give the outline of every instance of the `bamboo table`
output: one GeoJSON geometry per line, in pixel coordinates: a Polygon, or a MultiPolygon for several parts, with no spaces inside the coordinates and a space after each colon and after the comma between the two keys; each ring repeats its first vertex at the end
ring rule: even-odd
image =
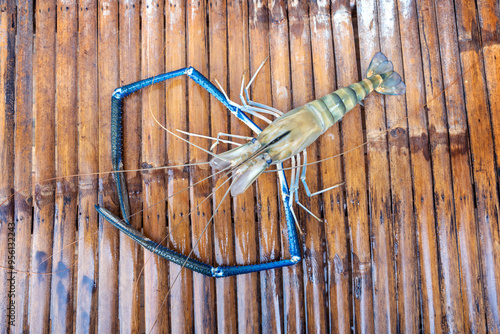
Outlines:
{"type": "MultiPolygon", "coordinates": [[[[0,266],[0,331],[118,332],[335,332],[500,333],[500,243],[498,183],[500,148],[500,8],[497,0],[330,1],[142,1],[44,0],[0,0],[0,266]],[[308,185],[316,190],[344,182],[343,186],[311,199],[301,194],[301,202],[322,218],[321,224],[298,207],[303,261],[293,267],[215,280],[203,277],[149,254],[98,217],[93,205],[97,203],[119,213],[110,157],[110,96],[115,87],[186,66],[193,66],[215,83],[216,79],[237,103],[243,74],[248,79],[266,57],[270,57],[251,88],[252,100],[286,111],[363,78],[370,60],[378,50],[387,55],[406,82],[406,95],[385,98],[375,93],[319,139],[308,151],[309,162],[334,157],[307,168],[308,185]]],[[[220,175],[201,182],[213,172],[207,165],[161,169],[155,167],[208,161],[209,155],[167,135],[158,124],[208,136],[221,132],[249,136],[253,135],[216,100],[187,78],[178,78],[131,96],[124,101],[125,167],[133,215],[131,223],[154,240],[206,262],[219,265],[254,263],[288,257],[287,235],[274,172],[265,174],[244,194],[224,201],[206,232],[205,227],[227,186],[220,175]],[[200,181],[195,187],[165,201],[165,197],[200,181]],[[205,201],[214,187],[223,189],[205,201]]],[[[207,149],[211,142],[193,136],[190,141],[207,149]]],[[[219,144],[216,153],[228,149],[228,143],[219,144]]]]}

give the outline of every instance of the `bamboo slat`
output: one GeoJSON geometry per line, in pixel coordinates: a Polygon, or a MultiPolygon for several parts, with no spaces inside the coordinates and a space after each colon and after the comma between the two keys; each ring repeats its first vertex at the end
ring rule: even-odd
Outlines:
{"type": "MultiPolygon", "coordinates": [[[[368,212],[368,205],[364,149],[357,149],[344,155],[345,188],[350,238],[351,260],[355,317],[358,321],[354,322],[355,332],[374,332],[374,307],[373,303],[370,240],[370,230],[368,212]]],[[[354,43],[354,32],[351,17],[346,17],[344,22],[340,24],[334,24],[333,38],[336,57],[337,82],[339,87],[343,87],[359,80],[354,43]]],[[[342,142],[344,151],[348,151],[362,144],[364,140],[362,127],[361,108],[357,106],[347,114],[342,123],[342,142]]]]}
{"type": "Polygon", "coordinates": [[[418,234],[418,244],[420,252],[420,277],[422,284],[422,298],[424,325],[425,330],[447,333],[446,327],[442,325],[443,311],[447,311],[442,305],[439,288],[439,280],[436,224],[434,214],[432,187],[432,175],[429,157],[429,142],[424,111],[421,107],[424,102],[424,86],[421,60],[421,53],[416,32],[417,24],[414,2],[406,1],[398,6],[400,20],[406,19],[411,29],[401,29],[401,42],[405,80],[414,84],[407,90],[406,99],[406,105],[408,112],[412,111],[416,115],[408,119],[410,151],[414,190],[413,194],[414,208],[418,234]]]}
{"type": "Polygon", "coordinates": [[[487,323],[489,331],[498,331],[500,327],[500,311],[499,307],[500,295],[499,291],[500,255],[498,251],[500,243],[498,216],[498,195],[497,186],[492,186],[498,182],[495,173],[495,164],[491,123],[486,96],[486,84],[483,73],[482,59],[479,58],[480,44],[475,7],[470,3],[463,1],[455,2],[457,22],[458,41],[462,71],[471,70],[463,81],[465,96],[465,102],[468,118],[475,190],[478,222],[477,226],[479,234],[482,270],[487,323]]]}
{"type": "Polygon", "coordinates": [[[462,180],[462,182],[453,182],[454,191],[455,211],[456,224],[461,267],[461,285],[464,310],[464,332],[484,333],[486,329],[486,324],[482,281],[476,279],[480,275],[480,260],[478,247],[477,226],[477,221],[474,211],[473,191],[471,177],[471,163],[469,154],[470,148],[467,138],[467,123],[462,84],[453,85],[454,81],[460,74],[460,63],[457,45],[456,24],[454,20],[455,12],[451,3],[447,3],[443,6],[435,4],[436,15],[441,18],[437,22],[441,54],[442,54],[441,62],[443,74],[443,82],[446,89],[446,102],[453,180],[462,180]]]}
{"type": "MultiPolygon", "coordinates": [[[[164,99],[164,84],[159,83],[144,90],[142,97],[142,160],[145,168],[158,167],[165,165],[165,131],[155,123],[165,124],[164,99]]],[[[167,297],[168,287],[166,278],[168,274],[168,265],[157,256],[144,250],[144,285],[145,307],[145,327],[155,333],[165,333],[169,327],[169,317],[162,312],[167,297]]],[[[165,68],[164,63],[158,60],[163,58],[164,42],[164,35],[163,31],[164,23],[164,2],[152,0],[142,2],[141,14],[145,23],[142,30],[142,77],[149,77],[164,72],[165,68]]],[[[163,170],[146,171],[143,176],[143,207],[149,208],[144,212],[144,232],[147,237],[161,242],[166,234],[165,176],[163,170]]]]}
{"type": "MultiPolygon", "coordinates": [[[[278,189],[275,175],[270,173],[260,177],[256,184],[256,206],[260,208],[257,215],[259,232],[257,235],[259,247],[259,261],[266,262],[273,258],[280,256],[281,244],[280,239],[279,218],[277,214],[279,206],[278,189]]],[[[269,57],[269,18],[267,1],[249,1],[249,31],[250,57],[250,70],[247,81],[252,77],[263,61],[269,57]]],[[[261,312],[262,326],[262,332],[272,332],[277,328],[281,328],[281,319],[280,315],[282,310],[281,295],[281,270],[270,270],[260,273],[260,287],[261,309],[267,311],[261,312]]],[[[261,69],[258,76],[253,82],[251,88],[251,100],[267,105],[272,105],[271,77],[269,64],[265,64],[261,69]]],[[[254,116],[254,120],[259,127],[264,128],[268,124],[254,116]]],[[[273,119],[273,116],[267,118],[273,119]]]]}
{"type": "MultiPolygon", "coordinates": [[[[211,173],[209,165],[198,165],[191,168],[190,184],[199,183],[196,187],[191,188],[190,193],[191,210],[195,212],[191,216],[191,224],[192,228],[191,237],[194,257],[204,262],[213,262],[213,229],[212,204],[210,200],[205,200],[211,193],[211,180],[207,179],[211,173]]],[[[207,29],[206,25],[207,19],[207,1],[192,0],[186,3],[187,47],[187,59],[189,64],[208,76],[208,66],[207,29]]],[[[194,330],[198,332],[215,333],[216,329],[215,312],[215,281],[196,272],[193,276],[194,308],[194,330]]],[[[210,135],[210,123],[209,94],[191,79],[188,83],[188,119],[193,121],[189,122],[188,127],[190,132],[207,136],[210,135]]],[[[209,158],[208,154],[200,150],[190,150],[189,163],[196,163],[206,162],[209,158]]],[[[190,142],[203,147],[204,139],[191,137],[190,142]]]]}
{"type": "MultiPolygon", "coordinates": [[[[347,220],[345,218],[345,201],[344,188],[340,187],[323,195],[325,230],[328,253],[328,283],[330,298],[330,331],[340,333],[350,333],[353,322],[351,311],[353,307],[351,288],[352,275],[349,269],[350,263],[350,247],[347,220]]],[[[335,61],[335,55],[333,51],[333,35],[342,29],[342,25],[349,24],[350,8],[348,1],[344,1],[331,4],[331,21],[332,35],[328,37],[328,23],[324,23],[327,27],[323,32],[322,38],[313,38],[313,57],[315,73],[314,75],[318,83],[315,87],[316,98],[326,94],[337,88],[337,80],[334,74],[336,70],[335,61]],[[324,82],[319,85],[320,80],[324,82]],[[318,48],[317,53],[314,48],[318,48]]],[[[343,179],[342,166],[342,159],[330,159],[321,163],[321,175],[322,189],[333,185],[342,183],[343,179]]],[[[340,125],[336,123],[320,141],[320,159],[326,159],[341,153],[340,131],[340,125]]]]}
{"type": "MultiPolygon", "coordinates": [[[[272,106],[282,111],[292,109],[291,83],[288,32],[288,28],[287,5],[286,1],[273,1],[268,2],[269,8],[269,21],[270,55],[269,63],[271,74],[272,106]]],[[[300,266],[294,266],[282,269],[282,292],[281,301],[283,305],[282,309],[280,322],[276,323],[275,332],[286,332],[295,323],[290,321],[292,313],[296,317],[297,304],[300,299],[298,295],[301,291],[292,289],[294,280],[300,270],[300,266]]],[[[284,214],[283,206],[279,205],[280,209],[279,221],[281,233],[281,258],[290,258],[287,229],[284,214]]]]}
{"type": "Polygon", "coordinates": [[[16,8],[15,3],[11,1],[0,1],[0,45],[0,100],[0,166],[2,173],[0,173],[0,243],[7,246],[0,249],[0,265],[4,268],[9,268],[9,270],[0,270],[0,278],[2,282],[6,282],[0,290],[0,305],[4,305],[0,311],[0,331],[6,332],[11,323],[15,323],[15,305],[11,299],[11,291],[15,286],[15,282],[11,279],[17,275],[11,269],[17,268],[12,261],[10,250],[16,248],[13,242],[14,232],[14,202],[11,198],[14,180],[14,121],[15,99],[15,62],[16,18],[15,14],[16,8]]]}
{"type": "MultiPolygon", "coordinates": [[[[379,292],[374,295],[374,316],[375,332],[392,332],[397,328],[398,316],[393,310],[397,308],[396,292],[397,288],[396,284],[395,259],[392,255],[394,251],[395,227],[391,218],[391,179],[390,158],[387,154],[388,148],[387,128],[383,97],[378,95],[374,95],[366,99],[365,106],[365,115],[368,162],[368,177],[371,215],[372,251],[373,281],[374,289],[379,292]]],[[[377,6],[375,1],[363,2],[357,16],[360,39],[360,52],[361,74],[366,73],[372,55],[380,49],[380,24],[376,15],[377,6]],[[370,28],[370,23],[373,19],[377,24],[370,28]]],[[[403,320],[400,328],[404,328],[405,321],[403,320]]],[[[340,9],[338,15],[343,15],[340,9]]]]}
{"type": "MultiPolygon", "coordinates": [[[[290,51],[290,62],[292,102],[292,108],[296,108],[313,99],[313,88],[310,37],[309,19],[306,14],[308,9],[305,3],[295,2],[288,2],[289,45],[290,51]]],[[[305,284],[304,276],[307,272],[307,268],[302,264],[296,268],[290,278],[290,287],[292,290],[289,294],[293,296],[295,305],[290,311],[291,316],[287,321],[286,331],[300,333],[306,332],[306,324],[303,320],[308,314],[306,312],[314,309],[314,305],[310,305],[306,309],[307,297],[307,293],[306,288],[311,286],[305,284]]],[[[300,219],[298,224],[303,232],[305,224],[302,221],[309,218],[303,211],[299,212],[297,207],[296,214],[300,219]]],[[[318,207],[311,207],[309,202],[304,197],[302,192],[301,194],[300,201],[309,206],[309,209],[315,210],[318,207]]],[[[303,254],[303,261],[307,261],[310,269],[312,261],[309,254],[303,254]]],[[[302,235],[302,241],[305,241],[302,235]]]]}
{"type": "Polygon", "coordinates": [[[441,322],[441,326],[444,332],[464,332],[462,310],[463,310],[460,285],[460,277],[458,256],[457,237],[453,207],[453,199],[452,178],[444,98],[441,94],[436,100],[432,97],[439,95],[442,90],[441,84],[442,82],[439,55],[439,45],[435,22],[435,12],[431,2],[417,2],[419,22],[420,40],[426,43],[421,42],[422,58],[422,63],[426,96],[429,145],[432,162],[432,170],[434,185],[434,202],[437,237],[437,244],[440,261],[439,269],[440,273],[440,284],[442,307],[442,313],[446,320],[441,322]]]}
{"type": "MultiPolygon", "coordinates": [[[[419,278],[417,251],[417,228],[416,223],[417,219],[413,213],[418,207],[412,189],[412,168],[410,156],[409,130],[410,124],[406,120],[407,99],[406,95],[392,99],[385,99],[387,126],[390,130],[389,135],[389,142],[392,200],[394,219],[394,251],[396,255],[398,305],[400,326],[403,332],[416,332],[420,326],[420,303],[427,313],[426,305],[427,291],[424,291],[427,275],[423,280],[421,291],[423,298],[419,300],[418,282],[419,278]]],[[[403,74],[403,64],[401,58],[402,45],[400,34],[405,28],[397,24],[398,16],[394,1],[387,3],[379,2],[378,11],[385,14],[379,16],[380,41],[381,49],[394,63],[396,71],[403,74]]],[[[407,85],[407,92],[411,93],[418,90],[412,85],[407,85]]],[[[424,312],[423,321],[425,327],[429,321],[424,312]]],[[[404,70],[405,82],[410,81],[404,70]]],[[[426,254],[434,252],[436,249],[430,249],[426,254]]],[[[412,119],[417,117],[412,114],[412,119]]],[[[412,113],[416,111],[412,109],[412,113]]]]}
{"type": "Polygon", "coordinates": [[[486,0],[481,0],[477,2],[481,42],[484,61],[484,66],[486,79],[488,100],[490,108],[491,119],[495,144],[495,154],[497,158],[497,166],[500,152],[500,145],[499,141],[500,135],[500,96],[500,60],[498,56],[500,49],[499,43],[500,41],[500,5],[498,1],[486,0]]]}
{"type": "MultiPolygon", "coordinates": [[[[226,92],[228,88],[228,71],[227,64],[228,54],[227,37],[228,33],[227,14],[227,1],[211,1],[208,7],[209,23],[208,36],[209,40],[210,68],[210,82],[218,81],[226,92]]],[[[214,218],[213,226],[214,232],[214,262],[217,266],[235,264],[234,226],[231,222],[232,211],[231,206],[231,201],[225,201],[219,204],[224,193],[228,190],[229,186],[224,177],[218,175],[212,179],[213,186],[222,188],[213,197],[213,205],[222,205],[214,218]]],[[[237,331],[237,298],[234,292],[236,288],[236,277],[230,277],[216,280],[216,296],[217,328],[219,332],[228,333],[233,333],[237,331]]],[[[211,127],[211,134],[214,138],[220,133],[230,133],[230,118],[225,107],[214,97],[210,97],[211,127]]],[[[229,145],[225,143],[219,143],[215,152],[220,153],[229,149],[229,145]]],[[[234,138],[226,138],[231,140],[234,138]]]]}
{"type": "MultiPolygon", "coordinates": [[[[120,329],[124,332],[139,332],[141,323],[140,296],[139,274],[143,265],[142,259],[143,252],[141,248],[124,235],[120,235],[119,288],[119,306],[120,329]]],[[[119,25],[120,55],[119,61],[120,67],[120,85],[132,83],[141,79],[141,68],[135,65],[141,61],[140,26],[140,1],[136,0],[121,1],[119,5],[120,15],[119,25]]],[[[141,102],[140,94],[134,94],[124,101],[123,105],[124,113],[124,133],[129,134],[124,139],[124,169],[136,170],[140,168],[141,162],[141,131],[142,127],[141,102]]],[[[129,219],[134,228],[140,229],[142,225],[141,202],[142,182],[140,172],[126,173],[127,188],[130,194],[130,204],[131,212],[136,214],[129,219]]]]}
{"type": "MultiPolygon", "coordinates": [[[[17,6],[17,12],[16,61],[16,92],[15,115],[14,160],[14,189],[21,191],[14,196],[15,245],[15,269],[26,272],[30,270],[30,253],[26,250],[31,248],[32,205],[31,190],[32,151],[33,91],[33,48],[32,44],[33,34],[33,3],[29,1],[18,1],[17,6]]],[[[29,276],[24,273],[17,276],[15,282],[15,292],[16,320],[14,329],[18,332],[29,332],[29,276]]]]}
{"type": "MultiPolygon", "coordinates": [[[[111,134],[110,128],[111,120],[110,115],[111,101],[110,96],[119,82],[118,23],[118,1],[98,1],[98,39],[97,50],[98,64],[99,134],[99,171],[108,172],[112,170],[111,161],[111,146],[110,142],[111,134]]],[[[97,331],[102,332],[118,332],[119,324],[108,319],[118,319],[118,241],[119,237],[117,232],[108,225],[103,219],[99,217],[99,263],[98,316],[97,331]]],[[[99,185],[99,205],[108,209],[117,214],[119,210],[117,205],[116,194],[106,191],[115,184],[112,175],[108,173],[100,174],[99,185]]]]}
{"type": "MultiPolygon", "coordinates": [[[[56,2],[37,3],[36,13],[39,31],[36,35],[34,76],[40,78],[46,78],[35,85],[35,147],[34,164],[36,180],[43,180],[55,177],[55,112],[56,71],[55,67],[56,49],[55,33],[56,29],[56,2]]],[[[35,191],[33,238],[33,249],[44,254],[51,254],[53,245],[52,232],[54,221],[54,182],[47,182],[39,185],[35,191]]],[[[43,276],[38,280],[32,280],[30,288],[33,292],[30,301],[30,324],[42,328],[48,329],[50,309],[51,276],[43,276]]],[[[38,256],[32,257],[32,266],[36,272],[52,272],[52,259],[45,256],[38,256]]]]}
{"type": "MultiPolygon", "coordinates": [[[[55,96],[56,86],[56,16],[57,9],[56,1],[49,1],[42,3],[38,3],[35,9],[37,26],[35,45],[35,65],[33,69],[35,78],[45,78],[35,83],[35,145],[33,161],[35,172],[35,181],[54,178],[56,173],[55,158],[55,139],[56,100],[55,96]]],[[[43,273],[50,273],[52,269],[53,258],[48,254],[52,254],[55,205],[54,206],[55,182],[47,182],[37,185],[35,192],[32,247],[34,251],[31,259],[32,271],[43,273]]],[[[48,275],[41,275],[39,279],[31,280],[30,287],[32,293],[30,297],[30,328],[40,328],[48,332],[51,307],[51,283],[52,277],[48,275]]]]}
{"type": "MultiPolygon", "coordinates": [[[[248,7],[246,2],[232,2],[227,2],[228,56],[228,97],[234,101],[239,101],[239,96],[242,77],[249,71],[249,62],[248,7]]],[[[254,193],[254,185],[238,197],[232,199],[235,236],[235,254],[236,264],[247,264],[257,261],[257,229],[254,211],[255,204],[254,193]]],[[[258,294],[258,273],[236,276],[237,312],[237,324],[239,332],[251,331],[255,324],[260,321],[258,294]]],[[[230,122],[230,132],[245,136],[251,136],[252,132],[240,122],[231,117],[230,122]]]]}
{"type": "MultiPolygon", "coordinates": [[[[166,17],[166,35],[165,46],[166,72],[186,67],[186,10],[185,1],[176,1],[169,4],[166,17]]],[[[179,265],[171,264],[169,281],[172,285],[176,279],[177,288],[170,291],[170,317],[177,320],[172,322],[172,332],[179,332],[193,323],[194,316],[193,293],[193,273],[182,269],[179,265]]],[[[191,239],[189,225],[186,220],[189,220],[190,205],[189,200],[189,192],[185,191],[168,200],[169,224],[169,245],[180,251],[187,252],[191,250],[191,239]]],[[[169,129],[177,129],[188,131],[187,105],[186,78],[180,77],[168,81],[165,85],[166,93],[166,124],[169,129]]],[[[189,162],[189,151],[188,144],[170,135],[167,138],[167,156],[169,165],[181,165],[189,162]]],[[[189,170],[181,167],[167,171],[168,197],[186,188],[190,186],[189,170]]]]}
{"type": "MultiPolygon", "coordinates": [[[[498,57],[500,8],[494,0],[235,1],[92,0],[26,1],[0,1],[0,243],[0,281],[0,331],[177,333],[182,332],[358,332],[381,333],[414,332],[500,332],[500,234],[498,224],[498,78],[498,57]],[[246,85],[264,59],[268,58],[249,89],[250,99],[285,112],[364,78],[372,55],[382,50],[408,87],[404,96],[384,96],[374,93],[307,149],[308,164],[306,181],[312,193],[340,183],[340,187],[310,198],[300,189],[299,201],[323,221],[319,222],[297,205],[293,207],[303,234],[299,234],[302,262],[290,267],[222,279],[207,278],[146,252],[98,216],[93,206],[97,203],[120,215],[111,164],[110,123],[110,96],[115,88],[141,79],[190,66],[220,86],[237,105],[244,76],[246,85]],[[15,263],[9,263],[9,241],[14,247],[15,263]],[[14,295],[8,280],[13,275],[14,295]]],[[[183,76],[147,88],[124,98],[124,165],[132,213],[131,224],[157,243],[216,266],[252,264],[290,257],[284,210],[274,166],[242,195],[223,197],[232,184],[208,165],[211,155],[162,130],[159,124],[207,151],[216,140],[193,135],[224,139],[211,152],[222,153],[247,140],[225,135],[256,136],[196,82],[183,76]]],[[[267,122],[252,116],[262,129],[267,122]]]]}
{"type": "MultiPolygon", "coordinates": [[[[325,249],[324,241],[325,237],[325,223],[317,221],[310,215],[301,210],[299,214],[309,218],[306,222],[304,246],[309,250],[304,253],[306,269],[304,277],[306,296],[308,326],[307,330],[311,332],[315,331],[328,332],[329,328],[328,299],[326,283],[324,257],[325,249]]],[[[325,70],[314,60],[317,56],[321,57],[328,56],[328,52],[333,50],[325,41],[331,41],[330,9],[326,3],[310,3],[309,13],[311,66],[310,80],[312,80],[311,91],[311,99],[322,97],[327,94],[325,88],[325,93],[316,91],[323,86],[324,77],[317,73],[325,70]],[[321,44],[320,49],[314,48],[321,44]]],[[[320,165],[312,165],[307,167],[307,185],[312,189],[322,189],[318,177],[320,170],[320,165]]],[[[328,150],[328,146],[320,146],[318,142],[307,149],[308,159],[316,159],[322,150],[328,150]]],[[[309,201],[308,207],[316,216],[321,216],[320,202],[321,196],[313,196],[309,201]]]]}
{"type": "MultiPolygon", "coordinates": [[[[57,4],[57,26],[58,30],[56,46],[56,134],[56,176],[76,175],[78,171],[78,164],[72,163],[78,159],[77,142],[77,119],[78,115],[77,102],[77,18],[78,11],[77,1],[73,0],[59,0],[57,4]]],[[[76,232],[78,183],[76,178],[72,177],[68,179],[63,178],[56,180],[56,186],[53,258],[54,268],[58,275],[52,275],[51,310],[51,332],[70,332],[73,328],[74,273],[75,253],[75,236],[76,232]]],[[[36,328],[36,324],[30,324],[36,328]]]]}
{"type": "Polygon", "coordinates": [[[79,178],[78,251],[79,255],[77,281],[75,328],[76,332],[96,332],[98,315],[98,292],[94,287],[98,281],[98,268],[99,232],[98,217],[94,207],[98,200],[98,177],[95,173],[99,170],[99,142],[98,71],[97,67],[98,59],[98,38],[97,34],[98,28],[97,18],[98,14],[98,5],[96,0],[88,0],[79,2],[78,22],[79,26],[78,37],[78,100],[79,117],[78,172],[83,175],[79,178]]]}

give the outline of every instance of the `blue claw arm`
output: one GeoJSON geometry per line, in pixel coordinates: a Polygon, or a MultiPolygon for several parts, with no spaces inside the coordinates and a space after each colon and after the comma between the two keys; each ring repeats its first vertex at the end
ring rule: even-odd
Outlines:
{"type": "Polygon", "coordinates": [[[189,269],[208,276],[212,276],[212,267],[206,264],[200,262],[171,250],[157,243],[146,237],[141,233],[133,228],[108,210],[95,205],[96,210],[109,222],[140,245],[150,251],[174,263],[184,266],[189,269]]]}
{"type": "Polygon", "coordinates": [[[106,220],[143,247],[153,253],[164,258],[169,261],[194,271],[210,277],[225,277],[258,271],[279,267],[293,265],[298,261],[286,260],[278,261],[267,263],[251,265],[239,266],[213,267],[207,264],[201,262],[169,249],[157,243],[146,237],[141,233],[133,228],[108,210],[100,207],[96,204],[95,208],[106,220]]]}
{"type": "Polygon", "coordinates": [[[101,216],[140,245],[152,252],[170,261],[207,276],[214,277],[224,277],[293,265],[301,260],[299,244],[297,233],[289,204],[289,190],[283,170],[278,173],[281,187],[282,199],[285,209],[291,259],[288,259],[251,265],[214,267],[178,253],[154,242],[132,227],[129,223],[130,209],[127,189],[124,174],[120,172],[123,168],[123,137],[122,104],[121,100],[132,93],[150,85],[183,75],[187,75],[221,102],[239,119],[255,132],[260,133],[261,129],[244,113],[238,108],[230,104],[222,92],[200,73],[193,68],[189,67],[136,82],[116,89],[112,95],[111,114],[111,138],[112,160],[120,207],[123,219],[119,218],[108,210],[95,205],[96,209],[101,216]]]}

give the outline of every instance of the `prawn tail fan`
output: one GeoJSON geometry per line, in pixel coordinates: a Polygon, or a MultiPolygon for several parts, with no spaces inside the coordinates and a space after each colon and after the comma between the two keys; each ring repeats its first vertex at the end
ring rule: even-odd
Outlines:
{"type": "Polygon", "coordinates": [[[379,93],[386,95],[401,95],[405,93],[406,87],[400,75],[394,71],[392,62],[388,60],[386,56],[382,53],[378,52],[373,58],[368,68],[367,73],[367,78],[378,75],[383,79],[379,86],[374,89],[379,93]]]}

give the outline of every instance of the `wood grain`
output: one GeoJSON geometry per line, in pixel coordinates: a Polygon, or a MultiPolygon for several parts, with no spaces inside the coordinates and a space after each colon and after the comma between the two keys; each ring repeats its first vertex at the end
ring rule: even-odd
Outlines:
{"type": "MultiPolygon", "coordinates": [[[[14,160],[14,189],[21,191],[14,196],[15,245],[15,268],[25,272],[30,270],[30,256],[31,240],[32,208],[33,203],[31,195],[32,149],[33,93],[33,48],[32,44],[33,30],[33,5],[31,1],[20,1],[17,5],[17,9],[16,64],[16,92],[15,115],[14,160]]],[[[16,320],[14,329],[19,332],[29,331],[29,276],[25,273],[17,277],[15,281],[15,292],[16,320]]]]}
{"type": "MultiPolygon", "coordinates": [[[[42,3],[37,3],[35,18],[38,23],[35,44],[35,57],[34,76],[47,78],[35,85],[35,144],[33,162],[35,170],[35,181],[48,179],[56,177],[56,130],[55,126],[56,112],[56,25],[57,1],[49,1],[42,3]]],[[[37,250],[31,260],[33,271],[41,273],[52,271],[53,257],[49,256],[52,255],[55,206],[55,181],[48,182],[39,184],[35,191],[32,247],[37,250]]],[[[30,288],[32,292],[30,300],[30,325],[48,332],[51,307],[51,284],[52,276],[42,274],[38,280],[31,280],[30,288]]]]}
{"type": "Polygon", "coordinates": [[[94,206],[98,199],[98,178],[96,174],[99,168],[99,139],[98,76],[97,64],[98,60],[98,24],[97,20],[98,12],[97,2],[92,0],[79,2],[78,23],[78,91],[78,108],[80,124],[79,130],[78,155],[78,172],[83,175],[79,178],[78,229],[78,251],[79,257],[78,264],[75,325],[75,332],[97,332],[98,306],[98,292],[94,287],[98,281],[99,249],[99,233],[98,216],[95,210],[94,206]]]}
{"type": "MultiPolygon", "coordinates": [[[[110,128],[111,120],[110,115],[111,101],[110,96],[119,82],[119,68],[118,13],[118,1],[98,1],[98,43],[97,47],[98,53],[98,72],[99,140],[99,171],[108,172],[112,170],[111,161],[111,133],[110,128]]],[[[108,321],[118,317],[118,251],[119,247],[118,242],[119,236],[116,230],[110,228],[107,222],[99,217],[99,273],[98,306],[98,332],[117,332],[120,323],[108,321]]],[[[118,215],[119,211],[116,194],[107,190],[115,185],[111,173],[102,173],[99,180],[99,205],[108,209],[118,215]]]]}
{"type": "MultiPolygon", "coordinates": [[[[0,0],[0,242],[9,243],[9,226],[15,226],[15,297],[5,283],[0,290],[0,304],[15,302],[15,326],[8,323],[8,308],[0,310],[0,330],[18,332],[198,332],[334,332],[394,333],[401,332],[500,332],[500,237],[498,223],[498,165],[500,126],[498,95],[498,57],[500,8],[494,0],[465,0],[261,1],[65,0],[37,2],[0,0]],[[268,58],[249,90],[251,100],[285,112],[363,78],[373,55],[382,50],[406,82],[405,96],[371,95],[308,149],[308,162],[323,161],[308,166],[306,180],[311,192],[343,183],[340,187],[310,198],[300,189],[299,201],[323,220],[319,222],[297,205],[293,206],[303,233],[299,237],[303,260],[296,266],[222,279],[207,278],[146,252],[98,216],[93,206],[97,203],[120,215],[111,167],[110,120],[110,95],[116,87],[192,65],[213,83],[217,81],[233,101],[239,104],[243,76],[247,83],[264,59],[268,58]]],[[[190,78],[182,76],[140,91],[124,98],[124,160],[133,226],[155,241],[194,258],[218,266],[261,263],[290,257],[287,229],[274,166],[243,194],[220,202],[230,186],[226,176],[208,177],[216,172],[207,163],[212,156],[165,132],[155,120],[168,128],[213,137],[226,133],[252,137],[256,135],[190,78]],[[186,163],[206,163],[187,167],[186,163]]],[[[177,133],[207,151],[214,140],[177,133]]],[[[7,246],[0,250],[0,266],[9,267],[7,246]]],[[[220,153],[235,146],[221,141],[212,152],[220,153]]],[[[0,270],[0,280],[8,283],[9,270],[0,270]]],[[[244,139],[223,137],[241,143],[244,139]]]]}
{"type": "MultiPolygon", "coordinates": [[[[0,1],[0,78],[0,123],[0,164],[2,172],[0,176],[0,242],[7,246],[0,250],[0,265],[4,268],[15,269],[9,250],[16,247],[12,242],[15,237],[14,230],[14,202],[11,196],[14,183],[14,136],[15,130],[14,126],[15,98],[15,66],[16,56],[15,52],[16,34],[16,7],[13,1],[0,1]]],[[[0,304],[5,306],[0,311],[0,330],[6,332],[13,321],[12,316],[16,309],[11,296],[11,290],[16,284],[11,279],[15,274],[10,270],[0,270],[0,278],[2,282],[7,282],[0,290],[0,304]]]]}

